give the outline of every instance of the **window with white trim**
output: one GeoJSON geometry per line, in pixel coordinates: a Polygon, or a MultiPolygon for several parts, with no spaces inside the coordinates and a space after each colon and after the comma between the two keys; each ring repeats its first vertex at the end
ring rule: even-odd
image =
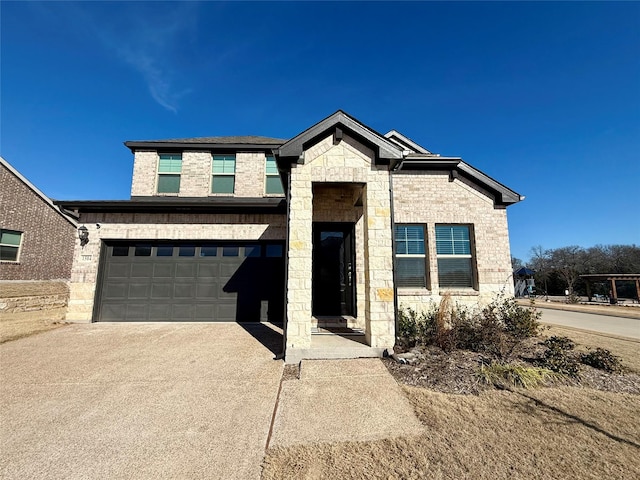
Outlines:
{"type": "Polygon", "coordinates": [[[0,229],[0,261],[7,262],[18,262],[20,257],[20,251],[22,243],[22,239],[23,235],[22,232],[4,229],[0,229]]]}
{"type": "Polygon", "coordinates": [[[235,177],[236,159],[235,154],[228,154],[224,155],[213,155],[212,177],[211,192],[215,194],[233,194],[235,187],[235,177]]]}
{"type": "Polygon", "coordinates": [[[427,288],[427,282],[425,236],[425,230],[423,225],[401,225],[395,225],[394,232],[395,248],[396,282],[397,287],[402,288],[427,288]]]}
{"type": "Polygon", "coordinates": [[[284,191],[281,179],[278,170],[275,158],[274,156],[267,156],[265,164],[266,164],[265,192],[267,194],[283,194],[284,191]]]}
{"type": "Polygon", "coordinates": [[[182,154],[160,154],[159,157],[158,172],[157,193],[179,193],[180,187],[180,181],[182,166],[182,154]]]}
{"type": "Polygon", "coordinates": [[[442,288],[474,288],[473,260],[471,236],[471,228],[467,225],[435,225],[436,239],[436,248],[438,269],[439,285],[442,288]]]}

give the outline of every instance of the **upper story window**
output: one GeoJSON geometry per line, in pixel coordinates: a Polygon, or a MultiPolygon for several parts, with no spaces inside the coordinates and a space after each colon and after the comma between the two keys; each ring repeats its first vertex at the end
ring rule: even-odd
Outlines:
{"type": "Polygon", "coordinates": [[[161,154],[159,157],[158,172],[157,193],[178,193],[180,189],[180,179],[182,167],[182,154],[161,154]]]}
{"type": "Polygon", "coordinates": [[[211,192],[217,194],[233,194],[235,187],[235,174],[236,160],[234,154],[230,154],[226,155],[213,155],[212,179],[211,192]]]}
{"type": "Polygon", "coordinates": [[[396,265],[396,282],[398,287],[413,288],[427,288],[426,262],[425,245],[425,231],[423,225],[401,225],[395,225],[394,233],[396,265]]]}
{"type": "Polygon", "coordinates": [[[0,261],[14,262],[18,262],[19,260],[22,241],[22,232],[4,229],[0,229],[0,261]]]}
{"type": "Polygon", "coordinates": [[[474,287],[473,260],[470,226],[466,225],[435,225],[436,237],[436,245],[438,269],[439,283],[440,287],[451,287],[455,288],[464,287],[474,287]]]}
{"type": "Polygon", "coordinates": [[[276,162],[275,157],[271,156],[266,156],[266,167],[265,190],[265,194],[283,194],[284,192],[282,182],[278,170],[276,162]]]}

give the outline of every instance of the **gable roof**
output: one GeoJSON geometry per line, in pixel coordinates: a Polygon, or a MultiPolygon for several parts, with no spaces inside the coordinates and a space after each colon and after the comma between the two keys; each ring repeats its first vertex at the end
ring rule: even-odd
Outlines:
{"type": "Polygon", "coordinates": [[[400,147],[404,150],[414,151],[414,153],[431,154],[431,152],[395,130],[392,130],[383,136],[388,139],[400,147]]]}
{"type": "Polygon", "coordinates": [[[260,149],[271,149],[279,147],[288,140],[261,136],[248,135],[250,136],[224,136],[169,139],[155,140],[133,141],[127,141],[123,143],[133,152],[137,149],[196,149],[200,148],[213,149],[217,147],[221,149],[239,148],[260,149]]]}
{"type": "Polygon", "coordinates": [[[378,157],[384,159],[402,159],[402,149],[380,134],[366,126],[361,122],[341,110],[339,110],[304,131],[284,144],[279,148],[278,153],[281,158],[285,158],[298,159],[308,144],[315,140],[319,140],[321,136],[332,130],[336,131],[344,128],[357,138],[374,147],[378,157]]]}
{"type": "Polygon", "coordinates": [[[77,227],[76,221],[66,214],[57,206],[53,203],[54,202],[28,180],[1,156],[0,157],[0,165],[4,166],[8,171],[12,174],[28,188],[38,196],[44,202],[51,208],[54,210],[75,227],[77,227]]]}

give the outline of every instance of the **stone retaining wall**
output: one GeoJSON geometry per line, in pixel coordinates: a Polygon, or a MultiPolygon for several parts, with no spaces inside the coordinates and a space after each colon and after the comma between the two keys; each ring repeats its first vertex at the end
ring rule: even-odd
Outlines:
{"type": "Polygon", "coordinates": [[[27,312],[56,310],[57,320],[62,320],[69,300],[69,288],[67,282],[61,281],[52,281],[50,282],[0,282],[0,315],[27,312]]]}

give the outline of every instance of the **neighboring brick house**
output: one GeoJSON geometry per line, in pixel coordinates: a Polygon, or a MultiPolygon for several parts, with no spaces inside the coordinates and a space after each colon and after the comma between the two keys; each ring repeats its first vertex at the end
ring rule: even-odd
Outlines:
{"type": "Polygon", "coordinates": [[[31,281],[70,280],[76,229],[76,225],[73,219],[64,213],[45,195],[33,185],[0,156],[0,281],[31,281]]]}
{"type": "Polygon", "coordinates": [[[288,360],[349,355],[312,334],[321,332],[360,333],[357,356],[380,355],[395,344],[395,318],[399,304],[418,308],[449,293],[457,302],[484,303],[500,291],[513,292],[506,208],[523,197],[455,157],[435,155],[394,130],[383,136],[340,110],[289,140],[260,137],[223,137],[125,142],[135,155],[131,199],[120,201],[63,201],[58,204],[74,213],[89,230],[89,243],[83,247],[76,241],[68,321],[193,321],[284,322],[284,356],[288,360]]]}

